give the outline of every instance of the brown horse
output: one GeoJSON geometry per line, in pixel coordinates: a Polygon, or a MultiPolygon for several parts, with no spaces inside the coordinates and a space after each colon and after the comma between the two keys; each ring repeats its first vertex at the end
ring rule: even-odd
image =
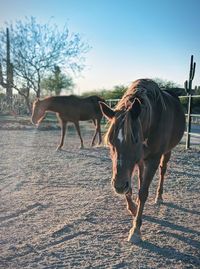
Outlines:
{"type": "Polygon", "coordinates": [[[142,215],[145,202],[148,196],[149,187],[157,169],[160,165],[160,176],[159,185],[157,189],[156,202],[162,201],[163,185],[164,177],[169,159],[170,159],[171,149],[176,146],[182,137],[185,127],[185,117],[179,99],[165,91],[161,91],[157,84],[151,80],[147,79],[142,79],[134,82],[127,91],[119,102],[114,110],[104,103],[99,103],[103,113],[111,122],[105,138],[107,143],[110,147],[113,166],[113,172],[112,183],[116,192],[120,194],[125,194],[128,209],[135,218],[127,240],[136,243],[141,240],[140,228],[142,224],[142,215]],[[132,195],[131,178],[136,166],[138,169],[138,182],[139,188],[137,202],[137,207],[132,200],[132,195]]]}
{"type": "Polygon", "coordinates": [[[33,104],[33,107],[31,120],[33,124],[39,124],[45,117],[47,111],[56,112],[57,116],[61,123],[61,138],[60,143],[56,149],[61,149],[64,142],[64,138],[66,130],[67,122],[73,122],[75,126],[81,141],[81,148],[83,148],[83,139],[82,139],[79,125],[79,121],[93,120],[95,127],[95,133],[93,137],[91,145],[94,146],[96,136],[99,135],[99,145],[102,141],[101,134],[101,129],[100,124],[102,117],[102,113],[99,105],[99,101],[104,101],[103,99],[97,96],[93,96],[82,98],[77,96],[71,95],[69,96],[56,96],[48,97],[42,100],[37,99],[33,104]]]}

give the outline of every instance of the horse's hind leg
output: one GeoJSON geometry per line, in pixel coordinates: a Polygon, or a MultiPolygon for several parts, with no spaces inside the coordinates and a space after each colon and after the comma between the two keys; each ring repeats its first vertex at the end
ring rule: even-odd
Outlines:
{"type": "Polygon", "coordinates": [[[78,134],[81,142],[81,147],[79,148],[84,148],[83,141],[80,130],[79,122],[74,122],[74,124],[76,128],[78,134]]]}
{"type": "Polygon", "coordinates": [[[62,147],[64,143],[64,139],[66,131],[66,128],[67,122],[63,121],[61,121],[61,138],[60,143],[57,148],[56,150],[60,150],[62,147]]]}
{"type": "Polygon", "coordinates": [[[94,146],[96,137],[97,135],[98,132],[99,134],[99,143],[97,144],[101,144],[102,141],[101,132],[100,120],[101,121],[100,119],[95,119],[97,120],[93,120],[95,127],[95,131],[92,141],[91,146],[94,146]]]}
{"type": "Polygon", "coordinates": [[[96,119],[93,119],[93,122],[95,127],[95,131],[91,144],[92,148],[94,146],[97,133],[97,123],[96,119]]]}
{"type": "Polygon", "coordinates": [[[101,127],[101,119],[97,119],[97,128],[99,136],[99,143],[98,141],[99,145],[102,143],[101,127]]]}
{"type": "Polygon", "coordinates": [[[169,152],[163,155],[162,156],[160,162],[159,178],[159,182],[156,195],[155,203],[161,203],[163,200],[162,196],[163,192],[164,177],[167,169],[167,164],[169,160],[171,155],[171,151],[169,151],[169,152]]]}

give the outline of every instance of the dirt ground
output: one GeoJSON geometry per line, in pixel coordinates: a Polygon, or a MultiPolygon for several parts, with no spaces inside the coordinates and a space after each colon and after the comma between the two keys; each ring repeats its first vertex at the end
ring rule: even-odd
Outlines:
{"type": "MultiPolygon", "coordinates": [[[[97,268],[101,269],[138,268],[144,269],[149,268],[200,268],[200,201],[199,197],[200,189],[200,152],[198,148],[186,151],[180,144],[173,153],[166,178],[164,192],[164,203],[157,207],[154,202],[157,178],[152,183],[148,200],[145,206],[142,230],[143,242],[137,246],[127,242],[128,233],[131,226],[132,219],[127,211],[124,197],[115,194],[110,184],[111,174],[111,162],[108,149],[104,147],[89,148],[92,133],[84,133],[85,149],[79,149],[80,144],[77,135],[72,133],[68,134],[63,151],[59,152],[55,151],[60,135],[59,131],[20,130],[0,130],[0,268],[20,269],[25,268],[53,268],[97,268]]],[[[137,185],[135,181],[135,194],[137,185]]]]}

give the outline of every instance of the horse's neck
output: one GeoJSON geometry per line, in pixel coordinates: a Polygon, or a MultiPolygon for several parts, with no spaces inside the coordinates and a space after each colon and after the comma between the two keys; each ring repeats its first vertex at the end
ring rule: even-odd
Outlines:
{"type": "Polygon", "coordinates": [[[146,139],[148,139],[152,126],[152,120],[149,114],[145,113],[144,113],[139,117],[141,126],[141,128],[144,141],[146,139]]]}
{"type": "Polygon", "coordinates": [[[45,100],[44,101],[44,106],[46,111],[57,112],[58,112],[59,108],[60,107],[56,104],[55,99],[56,98],[51,97],[45,100]]]}
{"type": "Polygon", "coordinates": [[[158,102],[158,103],[150,108],[149,106],[147,109],[143,108],[144,109],[141,114],[140,117],[141,124],[142,128],[142,132],[144,137],[144,139],[148,139],[149,135],[157,129],[161,118],[162,118],[163,113],[163,109],[162,104],[158,102]]]}

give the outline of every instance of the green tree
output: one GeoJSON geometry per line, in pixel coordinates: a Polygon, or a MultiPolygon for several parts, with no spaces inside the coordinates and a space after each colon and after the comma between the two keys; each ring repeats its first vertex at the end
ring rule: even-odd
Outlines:
{"type": "Polygon", "coordinates": [[[173,88],[177,88],[181,86],[177,83],[173,81],[163,79],[159,78],[154,78],[153,80],[157,83],[160,88],[164,88],[168,89],[173,88]]]}
{"type": "Polygon", "coordinates": [[[60,95],[62,90],[67,90],[65,91],[72,92],[73,90],[75,85],[71,77],[67,76],[63,73],[61,71],[59,66],[54,66],[53,74],[51,74],[42,80],[41,85],[41,86],[46,92],[48,94],[53,95],[51,94],[60,95]]]}
{"type": "MultiPolygon", "coordinates": [[[[30,91],[33,91],[37,97],[40,97],[41,91],[41,81],[52,69],[56,65],[58,66],[67,72],[80,72],[84,67],[84,55],[89,51],[89,45],[83,42],[79,34],[70,34],[68,27],[65,25],[61,31],[58,26],[50,23],[44,24],[39,24],[34,17],[27,18],[23,21],[19,20],[14,23],[8,23],[5,25],[9,28],[10,36],[10,56],[14,70],[14,79],[13,86],[18,92],[21,95],[26,99],[27,103],[29,103],[30,95],[30,91]]],[[[0,28],[0,61],[4,66],[6,53],[5,51],[6,35],[5,28],[0,28]]],[[[30,105],[28,104],[29,108],[30,110],[30,105]]]]}
{"type": "Polygon", "coordinates": [[[108,99],[119,99],[123,96],[126,91],[128,87],[127,87],[123,85],[116,85],[118,86],[114,86],[113,90],[110,91],[110,96],[109,96],[110,98],[108,99]]]}
{"type": "Polygon", "coordinates": [[[102,89],[91,91],[90,91],[83,93],[83,96],[96,95],[98,95],[102,97],[107,100],[110,99],[120,99],[123,95],[127,89],[127,87],[123,85],[116,85],[118,86],[114,86],[112,89],[108,90],[106,89],[102,89]]]}
{"type": "Polygon", "coordinates": [[[196,95],[200,95],[200,86],[195,86],[195,89],[194,94],[196,95]]]}

